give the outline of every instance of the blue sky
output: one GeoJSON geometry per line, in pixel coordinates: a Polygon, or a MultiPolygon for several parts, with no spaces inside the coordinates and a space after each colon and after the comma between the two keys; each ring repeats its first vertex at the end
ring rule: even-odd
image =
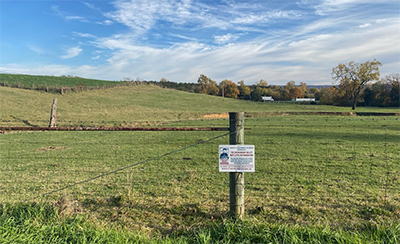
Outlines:
{"type": "Polygon", "coordinates": [[[201,73],[219,82],[226,79],[236,82],[243,80],[248,84],[253,84],[264,78],[269,84],[282,85],[292,80],[310,85],[332,85],[331,71],[337,64],[351,61],[360,62],[376,59],[382,62],[381,77],[394,73],[400,73],[400,0],[293,0],[129,0],[109,0],[85,1],[63,0],[54,1],[46,0],[0,0],[0,73],[36,74],[45,75],[70,75],[109,80],[121,80],[125,78],[149,80],[165,79],[180,82],[195,82],[201,73]]]}

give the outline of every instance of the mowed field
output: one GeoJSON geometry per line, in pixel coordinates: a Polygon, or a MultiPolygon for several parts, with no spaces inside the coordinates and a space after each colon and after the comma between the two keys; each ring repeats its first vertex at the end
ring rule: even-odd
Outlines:
{"type": "MultiPolygon", "coordinates": [[[[104,122],[123,122],[140,122],[144,121],[159,122],[196,119],[202,119],[207,114],[223,113],[241,111],[249,113],[280,114],[287,112],[351,112],[351,108],[319,105],[304,105],[289,103],[259,103],[186,92],[162,88],[150,85],[136,85],[138,86],[120,87],[93,91],[70,93],[64,95],[4,87],[0,87],[0,118],[3,126],[48,126],[53,98],[57,100],[57,118],[59,126],[79,126],[83,121],[90,125],[92,121],[98,125],[104,122]]],[[[361,108],[356,112],[400,112],[398,108],[361,108]]]]}
{"type": "MultiPolygon", "coordinates": [[[[229,121],[221,114],[233,111],[244,111],[247,115],[245,122],[245,143],[256,146],[256,173],[245,173],[245,219],[236,223],[228,218],[229,200],[229,174],[218,172],[218,145],[229,143],[227,132],[177,132],[77,131],[7,132],[0,135],[2,173],[0,177],[0,224],[0,242],[55,242],[150,243],[154,242],[183,243],[398,243],[400,233],[400,129],[399,116],[356,116],[318,115],[314,112],[350,112],[350,108],[311,105],[264,103],[256,103],[176,91],[152,86],[141,85],[132,87],[117,88],[60,95],[34,91],[0,87],[2,126],[47,126],[52,99],[58,98],[57,118],[60,126],[207,126],[228,127],[229,121]]],[[[359,108],[364,112],[398,112],[398,109],[359,108]]]]}

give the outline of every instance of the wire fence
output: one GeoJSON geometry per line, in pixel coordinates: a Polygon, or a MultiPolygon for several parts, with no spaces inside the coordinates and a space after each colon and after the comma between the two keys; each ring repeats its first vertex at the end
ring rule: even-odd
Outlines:
{"type": "MultiPolygon", "coordinates": [[[[228,144],[228,133],[219,131],[35,131],[29,132],[5,131],[0,137],[0,160],[1,164],[0,189],[0,203],[38,200],[55,201],[64,195],[73,196],[85,209],[103,202],[118,204],[127,198],[131,205],[136,205],[145,209],[164,206],[201,206],[201,211],[211,215],[228,210],[229,192],[228,174],[218,172],[218,145],[228,144]]],[[[277,117],[245,118],[245,144],[255,145],[256,173],[246,173],[245,203],[248,214],[263,213],[278,218],[288,218],[283,214],[306,215],[318,210],[322,214],[333,209],[344,215],[355,208],[388,206],[392,209],[400,209],[400,126],[398,117],[301,116],[295,117],[277,117]]],[[[169,127],[228,127],[228,119],[197,121],[176,121],[164,124],[169,127]]]]}

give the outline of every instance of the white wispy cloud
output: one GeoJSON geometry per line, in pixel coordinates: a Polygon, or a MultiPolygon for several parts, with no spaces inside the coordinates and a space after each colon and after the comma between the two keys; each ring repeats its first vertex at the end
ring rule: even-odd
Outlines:
{"type": "Polygon", "coordinates": [[[399,1],[395,0],[382,0],[378,2],[379,1],[373,0],[303,0],[299,2],[298,3],[298,4],[313,7],[315,10],[316,14],[321,15],[327,15],[333,13],[331,12],[336,12],[345,11],[357,5],[360,6],[368,4],[376,4],[391,3],[395,3],[399,1]]]}
{"type": "Polygon", "coordinates": [[[361,28],[366,28],[371,26],[371,24],[370,23],[366,23],[358,26],[361,28]]]}
{"type": "Polygon", "coordinates": [[[88,38],[96,39],[97,37],[94,35],[89,33],[73,32],[71,33],[75,36],[81,37],[88,38]]]}
{"type": "Polygon", "coordinates": [[[78,46],[74,47],[72,47],[66,50],[66,54],[59,56],[63,59],[70,59],[75,57],[79,55],[82,51],[82,49],[78,46]]]}
{"type": "Polygon", "coordinates": [[[389,20],[387,19],[379,19],[375,21],[377,22],[375,23],[383,23],[389,20]]]}
{"type": "Polygon", "coordinates": [[[109,18],[110,18],[131,28],[137,31],[145,31],[149,29],[154,25],[157,14],[162,12],[162,6],[166,5],[165,7],[169,8],[169,4],[161,4],[155,1],[140,0],[136,1],[122,1],[114,2],[115,8],[118,10],[105,14],[109,18]]]}
{"type": "Polygon", "coordinates": [[[52,8],[53,12],[57,14],[56,15],[66,20],[66,21],[75,20],[82,22],[84,22],[88,23],[89,21],[85,18],[81,16],[71,15],[68,14],[60,10],[59,11],[59,6],[55,5],[53,5],[52,8]]]}
{"type": "Polygon", "coordinates": [[[167,0],[159,1],[137,0],[131,0],[127,1],[119,1],[113,2],[116,10],[105,14],[106,17],[123,24],[140,33],[145,33],[157,24],[158,21],[166,21],[170,23],[172,28],[178,26],[185,28],[181,25],[188,24],[192,29],[207,28],[215,28],[225,30],[229,28],[237,28],[250,25],[261,26],[273,19],[297,18],[302,14],[294,10],[286,11],[280,10],[268,11],[264,9],[258,4],[235,3],[230,1],[222,1],[226,4],[210,5],[198,2],[193,2],[189,0],[167,0]]]}
{"type": "Polygon", "coordinates": [[[32,51],[38,54],[42,54],[46,53],[45,49],[42,48],[36,45],[28,44],[27,43],[27,47],[32,51]]]}
{"type": "Polygon", "coordinates": [[[90,22],[85,18],[80,16],[64,16],[65,20],[69,21],[70,20],[77,20],[83,22],[88,22],[86,23],[90,22]]]}
{"type": "Polygon", "coordinates": [[[250,14],[246,15],[234,18],[231,22],[230,20],[230,24],[241,24],[248,25],[266,23],[270,20],[269,19],[266,15],[262,15],[258,14],[259,15],[253,14],[250,14]]]}
{"type": "Polygon", "coordinates": [[[86,2],[82,2],[84,5],[93,10],[100,10],[94,5],[96,4],[86,2]]]}
{"type": "Polygon", "coordinates": [[[215,43],[220,44],[224,44],[235,41],[239,38],[239,35],[236,35],[229,33],[225,35],[215,36],[214,35],[215,43]]]}
{"type": "MultiPolygon", "coordinates": [[[[330,13],[331,12],[341,11],[347,9],[356,4],[362,1],[360,1],[361,0],[323,0],[316,4],[315,7],[316,13],[320,15],[325,15],[330,13]]],[[[373,2],[371,0],[370,0],[363,1],[364,3],[371,2],[373,2]]]]}
{"type": "Polygon", "coordinates": [[[97,21],[96,24],[108,26],[113,24],[114,22],[110,20],[105,20],[103,21],[97,21]]]}

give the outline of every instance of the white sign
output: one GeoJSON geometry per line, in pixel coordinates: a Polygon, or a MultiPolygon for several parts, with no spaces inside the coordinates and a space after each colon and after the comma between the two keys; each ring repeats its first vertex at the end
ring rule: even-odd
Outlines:
{"type": "Polygon", "coordinates": [[[219,172],[255,172],[254,148],[254,145],[219,145],[219,172]]]}

